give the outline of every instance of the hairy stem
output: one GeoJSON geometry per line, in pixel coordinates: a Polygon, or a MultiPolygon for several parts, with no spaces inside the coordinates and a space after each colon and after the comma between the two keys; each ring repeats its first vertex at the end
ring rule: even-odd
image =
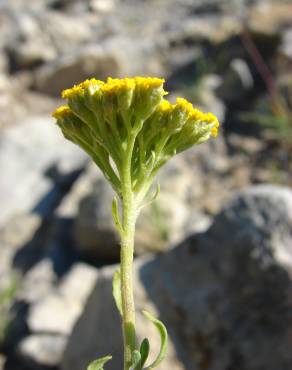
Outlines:
{"type": "Polygon", "coordinates": [[[122,219],[121,248],[121,288],[122,310],[122,320],[124,344],[124,370],[129,370],[132,362],[132,353],[136,348],[135,319],[135,309],[133,293],[133,265],[134,243],[135,225],[137,216],[137,212],[134,195],[132,190],[131,167],[131,162],[135,139],[135,135],[132,135],[127,146],[127,154],[122,167],[121,176],[122,198],[123,215],[122,219]]]}
{"type": "Polygon", "coordinates": [[[124,232],[121,241],[121,287],[122,309],[123,315],[122,319],[123,323],[124,351],[124,370],[129,370],[130,366],[131,366],[132,354],[136,347],[135,322],[135,309],[133,293],[133,260],[134,246],[135,210],[132,204],[131,197],[129,196],[128,200],[124,199],[123,208],[123,226],[124,232]]]}

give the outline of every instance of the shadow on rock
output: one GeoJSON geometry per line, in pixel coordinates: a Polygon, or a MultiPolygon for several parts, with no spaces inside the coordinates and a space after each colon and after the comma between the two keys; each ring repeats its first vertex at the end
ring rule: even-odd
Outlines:
{"type": "Polygon", "coordinates": [[[142,266],[140,276],[149,296],[169,329],[171,341],[174,343],[177,355],[187,370],[202,369],[226,370],[235,368],[240,370],[287,369],[292,367],[291,344],[291,275],[292,211],[292,195],[290,190],[267,186],[253,187],[239,194],[217,217],[207,233],[192,237],[166,255],[142,266]]]}

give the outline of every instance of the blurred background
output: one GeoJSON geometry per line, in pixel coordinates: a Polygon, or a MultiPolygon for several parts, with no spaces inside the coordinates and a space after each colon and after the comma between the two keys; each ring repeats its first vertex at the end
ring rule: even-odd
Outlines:
{"type": "Polygon", "coordinates": [[[139,75],[165,77],[170,99],[183,96],[202,109],[216,113],[221,123],[220,137],[175,158],[160,172],[161,194],[153,204],[143,211],[137,224],[135,272],[135,288],[139,340],[149,336],[154,354],[158,351],[159,341],[153,328],[140,315],[140,309],[146,308],[166,323],[170,335],[167,359],[159,368],[165,370],[292,370],[291,270],[292,265],[292,1],[245,0],[0,0],[0,354],[0,370],[85,370],[90,361],[101,355],[113,354],[114,358],[107,369],[121,370],[122,352],[120,323],[111,295],[111,279],[119,258],[118,238],[111,217],[112,191],[84,153],[63,139],[50,114],[61,102],[59,98],[61,90],[90,77],[101,79],[139,75]]]}

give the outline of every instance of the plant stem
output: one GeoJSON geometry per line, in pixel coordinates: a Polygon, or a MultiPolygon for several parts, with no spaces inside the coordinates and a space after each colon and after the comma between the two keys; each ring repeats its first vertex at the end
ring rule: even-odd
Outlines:
{"type": "Polygon", "coordinates": [[[124,344],[124,370],[129,370],[132,362],[132,353],[136,348],[135,319],[135,309],[133,293],[133,265],[134,243],[135,225],[137,216],[137,212],[134,194],[132,190],[131,175],[131,160],[135,139],[135,135],[132,135],[129,141],[127,149],[127,154],[122,168],[121,175],[122,197],[122,205],[123,209],[122,224],[123,231],[121,234],[121,288],[122,310],[122,320],[124,344]]]}
{"type": "Polygon", "coordinates": [[[124,348],[124,370],[129,370],[132,361],[132,353],[136,347],[135,322],[135,309],[133,293],[133,262],[135,217],[133,214],[133,208],[130,202],[124,202],[123,214],[124,232],[121,241],[121,286],[122,306],[123,318],[122,316],[123,326],[124,348]]]}

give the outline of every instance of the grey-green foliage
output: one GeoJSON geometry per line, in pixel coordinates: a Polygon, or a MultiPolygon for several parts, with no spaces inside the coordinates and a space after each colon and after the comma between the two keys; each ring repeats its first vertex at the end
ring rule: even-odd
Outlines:
{"type": "Polygon", "coordinates": [[[113,358],[111,357],[113,356],[107,356],[100,358],[94,361],[88,366],[87,370],[104,370],[104,364],[113,358]]]}
{"type": "Polygon", "coordinates": [[[167,330],[163,323],[159,320],[154,317],[148,312],[144,310],[142,312],[145,317],[154,324],[159,333],[161,342],[159,352],[155,360],[149,365],[145,367],[144,366],[149,356],[150,348],[149,340],[146,338],[143,340],[140,346],[140,350],[133,351],[132,356],[132,366],[130,370],[152,370],[158,366],[162,362],[165,357],[167,349],[167,345],[168,337],[167,330]]]}

